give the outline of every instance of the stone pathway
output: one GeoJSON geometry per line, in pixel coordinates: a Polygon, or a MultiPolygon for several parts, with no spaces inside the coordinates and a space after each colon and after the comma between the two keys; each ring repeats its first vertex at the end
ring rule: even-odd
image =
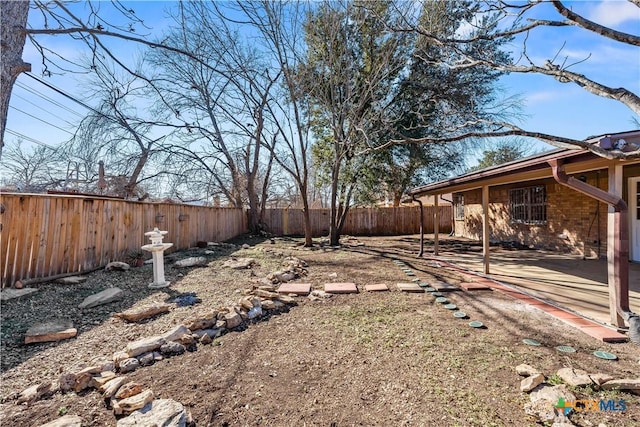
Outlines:
{"type": "Polygon", "coordinates": [[[341,294],[358,293],[357,286],[353,283],[348,282],[346,283],[328,283],[324,285],[324,291],[328,293],[341,294]]]}

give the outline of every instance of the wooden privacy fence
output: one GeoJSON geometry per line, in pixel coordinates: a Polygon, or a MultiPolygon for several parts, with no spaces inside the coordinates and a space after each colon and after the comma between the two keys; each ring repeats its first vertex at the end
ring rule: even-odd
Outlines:
{"type": "Polygon", "coordinates": [[[125,260],[129,252],[149,243],[144,233],[156,227],[168,231],[164,241],[174,243],[173,249],[182,249],[195,246],[198,241],[223,241],[245,233],[247,229],[246,213],[243,209],[205,207],[186,205],[145,203],[95,197],[29,194],[1,194],[0,201],[3,209],[0,219],[2,226],[0,237],[0,275],[2,287],[11,286],[15,281],[49,277],[61,274],[86,271],[103,266],[114,260],[125,260]]]}
{"type": "MultiPolygon", "coordinates": [[[[353,208],[349,210],[342,233],[349,235],[403,235],[419,233],[419,206],[414,206],[393,208],[353,208]]],[[[265,213],[263,221],[266,225],[266,230],[275,235],[304,235],[304,223],[302,209],[268,209],[265,213]]],[[[310,209],[310,215],[313,236],[319,236],[328,235],[329,223],[329,209],[310,209]]],[[[439,206],[439,232],[448,233],[452,230],[452,206],[439,206]]],[[[424,209],[424,233],[434,233],[434,219],[435,207],[427,205],[424,209]]]]}

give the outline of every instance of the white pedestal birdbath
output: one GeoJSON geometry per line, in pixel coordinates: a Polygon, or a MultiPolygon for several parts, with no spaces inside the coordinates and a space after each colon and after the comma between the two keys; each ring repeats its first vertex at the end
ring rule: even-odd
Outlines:
{"type": "Polygon", "coordinates": [[[143,245],[141,249],[152,253],[153,271],[154,281],[148,287],[153,289],[167,287],[171,284],[165,280],[164,271],[164,265],[163,252],[174,244],[172,243],[163,243],[162,241],[165,235],[168,234],[168,231],[161,231],[156,227],[153,231],[147,232],[144,234],[149,237],[151,244],[143,245]]]}

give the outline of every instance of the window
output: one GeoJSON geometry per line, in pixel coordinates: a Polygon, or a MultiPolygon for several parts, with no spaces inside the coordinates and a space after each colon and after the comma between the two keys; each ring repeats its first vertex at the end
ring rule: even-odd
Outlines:
{"type": "Polygon", "coordinates": [[[518,223],[531,224],[540,224],[546,222],[546,194],[544,186],[535,186],[533,187],[519,188],[510,190],[510,213],[511,221],[518,223]]]}
{"type": "Polygon", "coordinates": [[[464,220],[464,196],[460,194],[454,194],[453,196],[454,212],[454,219],[457,220],[464,220]]]}

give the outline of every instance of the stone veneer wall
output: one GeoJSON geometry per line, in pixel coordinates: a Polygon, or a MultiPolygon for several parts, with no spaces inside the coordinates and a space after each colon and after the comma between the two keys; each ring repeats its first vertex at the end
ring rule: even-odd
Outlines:
{"type": "MultiPolygon", "coordinates": [[[[517,242],[523,245],[592,257],[606,257],[607,205],[557,183],[552,178],[534,181],[491,187],[489,193],[490,237],[491,242],[517,242]],[[544,184],[546,190],[547,204],[547,222],[543,224],[523,224],[511,222],[509,214],[509,190],[513,188],[521,188],[544,184]]],[[[462,192],[464,199],[464,220],[455,220],[455,235],[480,240],[482,233],[482,222],[481,189],[462,192]]],[[[608,190],[607,170],[602,170],[579,174],[585,176],[589,184],[608,190]]]]}

